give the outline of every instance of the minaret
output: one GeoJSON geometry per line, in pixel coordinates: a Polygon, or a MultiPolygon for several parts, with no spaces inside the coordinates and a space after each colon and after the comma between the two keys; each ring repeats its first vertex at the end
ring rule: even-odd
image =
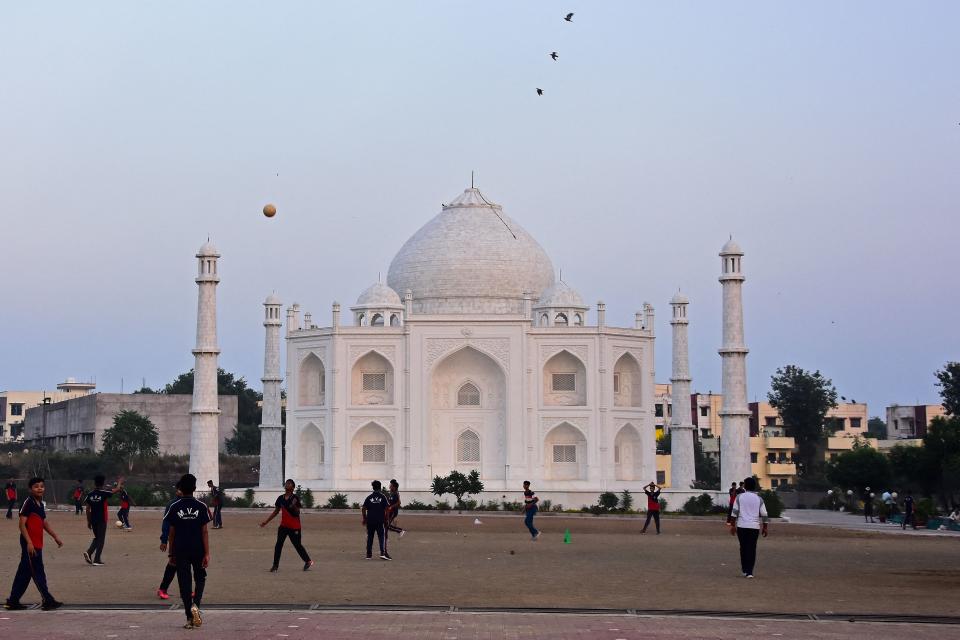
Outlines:
{"type": "Polygon", "coordinates": [[[694,441],[691,407],[691,379],[689,369],[688,344],[688,322],[687,311],[688,299],[678,292],[670,302],[672,309],[672,318],[670,323],[672,327],[672,400],[673,408],[670,426],[671,442],[671,488],[684,490],[691,488],[695,480],[694,441]]]}
{"type": "Polygon", "coordinates": [[[196,256],[198,260],[198,275],[195,281],[199,286],[196,348],[192,351],[195,357],[193,395],[191,414],[191,430],[189,471],[197,478],[198,486],[205,487],[208,480],[212,480],[215,485],[219,485],[219,418],[220,412],[218,404],[218,353],[216,322],[216,287],[219,282],[217,262],[220,255],[215,247],[208,240],[200,249],[196,256]]]}
{"type": "Polygon", "coordinates": [[[722,274],[719,279],[723,289],[723,343],[719,351],[722,361],[722,383],[723,407],[719,414],[722,420],[721,449],[721,491],[725,491],[733,482],[739,482],[752,475],[750,455],[749,430],[750,413],[747,402],[746,375],[745,361],[748,351],[744,343],[742,292],[743,275],[741,262],[744,253],[731,236],[719,254],[722,260],[722,274]]]}
{"type": "Polygon", "coordinates": [[[282,443],[281,396],[280,387],[283,379],[280,372],[280,353],[281,301],[275,294],[271,294],[264,302],[265,312],[264,324],[265,330],[265,345],[263,387],[262,422],[260,426],[261,434],[259,486],[264,489],[279,489],[283,484],[282,443]]]}

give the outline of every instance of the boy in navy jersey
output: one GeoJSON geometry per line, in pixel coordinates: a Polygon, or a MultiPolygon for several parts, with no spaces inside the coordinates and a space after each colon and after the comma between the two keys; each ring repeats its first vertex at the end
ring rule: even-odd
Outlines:
{"type": "Polygon", "coordinates": [[[30,480],[28,485],[30,493],[21,506],[19,520],[21,559],[13,584],[10,595],[5,604],[7,610],[18,610],[27,608],[20,601],[32,578],[42,598],[41,608],[46,611],[58,608],[63,605],[51,595],[47,587],[42,555],[44,530],[52,537],[60,548],[64,545],[46,520],[43,498],[45,487],[44,479],[36,477],[30,480]]]}
{"type": "Polygon", "coordinates": [[[387,519],[386,528],[388,532],[392,531],[400,534],[401,538],[406,532],[404,529],[394,524],[398,516],[399,510],[401,506],[401,501],[399,491],[399,485],[396,479],[392,479],[389,486],[387,519]]]}
{"type": "Polygon", "coordinates": [[[276,572],[279,567],[279,563],[285,539],[288,537],[304,563],[303,570],[308,571],[314,564],[301,543],[301,528],[300,513],[302,506],[299,497],[294,493],[296,485],[292,479],[287,479],[284,484],[285,493],[277,498],[274,511],[267,519],[260,523],[261,528],[266,526],[278,513],[282,516],[278,530],[273,562],[270,572],[276,572]]]}
{"type": "Polygon", "coordinates": [[[104,490],[105,477],[101,474],[94,477],[95,489],[87,494],[85,500],[88,528],[93,531],[94,537],[89,547],[83,554],[85,561],[89,564],[96,566],[104,566],[101,557],[105,541],[105,536],[108,519],[108,502],[112,495],[123,489],[122,478],[112,490],[104,490]]]}
{"type": "Polygon", "coordinates": [[[176,485],[183,497],[171,504],[164,518],[169,525],[169,563],[177,567],[178,584],[187,620],[183,628],[192,628],[201,626],[202,620],[199,608],[205,586],[206,572],[209,562],[209,542],[207,525],[210,521],[209,513],[206,505],[193,497],[196,487],[196,478],[191,474],[185,474],[176,485]]]}
{"type": "Polygon", "coordinates": [[[372,558],[372,542],[375,533],[377,535],[380,551],[380,558],[384,560],[393,560],[387,552],[385,531],[386,513],[388,505],[386,496],[382,492],[382,486],[379,480],[374,480],[372,484],[373,492],[365,500],[361,509],[363,525],[367,527],[366,556],[367,560],[372,558]]]}
{"type": "Polygon", "coordinates": [[[530,481],[523,481],[525,524],[530,532],[532,541],[536,541],[541,535],[540,531],[534,527],[533,520],[538,511],[538,505],[539,499],[530,487],[530,481]]]}
{"type": "Polygon", "coordinates": [[[133,529],[129,521],[129,512],[132,504],[132,500],[127,492],[123,488],[120,491],[120,508],[117,514],[118,520],[123,524],[123,528],[128,531],[133,529]]]}

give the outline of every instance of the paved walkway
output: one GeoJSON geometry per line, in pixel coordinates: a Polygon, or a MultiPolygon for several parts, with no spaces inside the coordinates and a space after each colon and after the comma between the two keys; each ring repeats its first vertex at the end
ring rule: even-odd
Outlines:
{"type": "Polygon", "coordinates": [[[280,639],[369,640],[411,638],[418,640],[571,639],[629,640],[650,638],[676,640],[707,638],[721,640],[787,639],[816,637],[821,640],[873,640],[877,638],[918,640],[960,638],[960,624],[917,624],[808,620],[593,614],[483,613],[412,611],[354,611],[350,612],[217,610],[205,612],[203,627],[188,631],[181,628],[185,618],[180,611],[62,611],[47,613],[34,610],[23,612],[0,612],[0,637],[17,640],[64,639],[131,639],[227,638],[231,640],[280,639]]]}
{"type": "Polygon", "coordinates": [[[848,530],[902,535],[955,537],[960,539],[960,532],[950,531],[929,530],[925,528],[915,530],[911,528],[903,529],[899,524],[883,523],[877,521],[873,523],[865,522],[863,514],[856,514],[816,509],[788,509],[783,511],[783,516],[793,524],[819,525],[848,530]]]}

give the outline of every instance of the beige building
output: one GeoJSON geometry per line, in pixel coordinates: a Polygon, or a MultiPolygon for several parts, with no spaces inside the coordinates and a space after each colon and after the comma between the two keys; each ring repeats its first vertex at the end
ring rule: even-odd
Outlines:
{"type": "Polygon", "coordinates": [[[47,403],[59,402],[86,395],[97,386],[92,382],[78,382],[73,378],[69,378],[65,381],[57,385],[56,391],[0,391],[0,442],[16,441],[22,438],[27,409],[47,403]]]}
{"type": "Polygon", "coordinates": [[[946,415],[943,405],[891,405],[886,408],[887,438],[892,440],[899,439],[919,439],[926,435],[930,423],[934,418],[946,415]]]}
{"type": "MultiPolygon", "coordinates": [[[[100,451],[103,433],[113,425],[114,416],[124,410],[136,411],[150,418],[158,432],[160,453],[182,455],[189,454],[192,399],[190,395],[143,394],[111,394],[99,393],[29,408],[25,413],[25,440],[32,446],[45,446],[48,450],[71,451],[83,450],[100,451]]],[[[220,395],[219,402],[218,442],[220,451],[225,452],[225,442],[232,434],[237,423],[238,400],[236,395],[220,395]]]]}

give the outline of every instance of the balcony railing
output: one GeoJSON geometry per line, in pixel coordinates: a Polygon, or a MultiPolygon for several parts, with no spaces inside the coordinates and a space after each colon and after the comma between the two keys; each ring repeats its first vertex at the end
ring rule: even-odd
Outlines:
{"type": "Polygon", "coordinates": [[[796,468],[795,464],[788,462],[767,462],[767,474],[781,476],[787,475],[794,476],[796,475],[796,468]]]}

